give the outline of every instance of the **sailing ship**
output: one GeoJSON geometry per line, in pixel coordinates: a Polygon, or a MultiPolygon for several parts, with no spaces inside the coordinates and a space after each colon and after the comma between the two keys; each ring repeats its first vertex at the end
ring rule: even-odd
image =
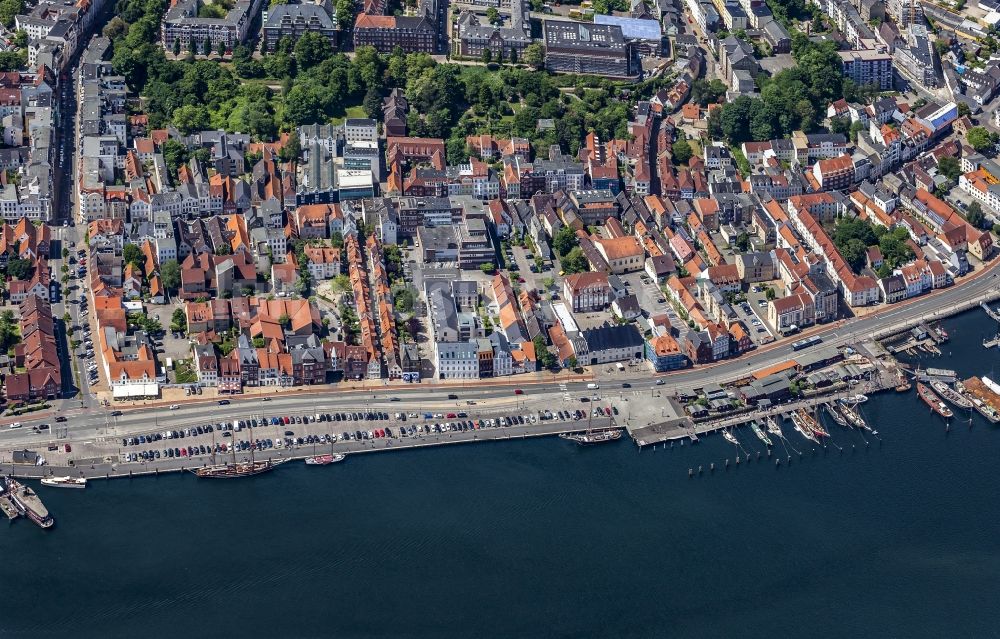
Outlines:
{"type": "Polygon", "coordinates": [[[824,404],[824,409],[834,422],[840,426],[844,427],[848,427],[849,425],[846,419],[836,406],[831,403],[824,404]]]}
{"type": "Polygon", "coordinates": [[[950,403],[960,408],[967,409],[973,409],[973,403],[940,380],[932,380],[930,384],[933,390],[950,403]]]}
{"type": "Polygon", "coordinates": [[[867,424],[856,407],[845,403],[842,403],[839,407],[840,412],[849,424],[855,427],[870,431],[872,430],[867,424]]]}
{"type": "Polygon", "coordinates": [[[829,437],[829,433],[821,426],[817,420],[804,409],[799,409],[798,412],[806,428],[808,428],[812,433],[818,437],[829,437]]]}
{"type": "MultiPolygon", "coordinates": [[[[229,463],[208,465],[200,468],[191,470],[195,475],[201,478],[238,478],[252,476],[268,472],[289,460],[287,458],[274,460],[270,459],[259,461],[254,459],[255,442],[252,427],[250,427],[250,461],[238,462],[236,458],[236,447],[232,446],[233,461],[229,463]]],[[[213,442],[213,462],[215,447],[213,442]]]]}
{"type": "Polygon", "coordinates": [[[611,442],[620,439],[622,433],[621,429],[602,429],[604,430],[590,431],[579,433],[563,433],[558,436],[565,440],[572,441],[582,446],[611,442]]]}
{"type": "Polygon", "coordinates": [[[46,477],[41,479],[41,483],[43,486],[67,488],[85,488],[87,484],[87,478],[79,477],[60,476],[62,477],[46,477]]]}
{"type": "Polygon", "coordinates": [[[723,428],[722,433],[723,438],[728,442],[734,445],[740,445],[736,437],[729,431],[723,428]]]}
{"type": "Polygon", "coordinates": [[[775,419],[773,415],[767,417],[766,420],[767,430],[769,434],[774,435],[780,438],[783,438],[783,434],[780,426],[776,419],[775,419]]]}
{"type": "Polygon", "coordinates": [[[752,431],[765,445],[769,447],[773,445],[771,439],[764,432],[760,427],[757,421],[753,420],[750,425],[752,431]]]}
{"type": "Polygon", "coordinates": [[[820,443],[816,436],[812,431],[805,423],[798,412],[793,412],[791,415],[792,422],[795,430],[806,439],[814,443],[820,443]]]}
{"type": "Polygon", "coordinates": [[[342,461],[346,458],[346,455],[341,453],[333,453],[329,454],[314,455],[305,459],[305,465],[327,465],[342,461]]]}
{"type": "Polygon", "coordinates": [[[935,393],[931,388],[921,382],[917,382],[917,392],[920,399],[926,403],[934,412],[946,419],[953,417],[953,413],[935,393]]]}

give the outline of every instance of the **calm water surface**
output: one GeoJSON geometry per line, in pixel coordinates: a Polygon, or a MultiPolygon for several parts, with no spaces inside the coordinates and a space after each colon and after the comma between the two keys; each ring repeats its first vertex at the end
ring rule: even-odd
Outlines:
{"type": "MultiPolygon", "coordinates": [[[[971,424],[956,418],[950,431],[912,394],[875,397],[863,408],[884,439],[881,443],[831,425],[835,447],[811,452],[788,426],[789,443],[805,454],[778,468],[766,459],[707,473],[736,452],[716,435],[695,446],[639,452],[629,441],[585,450],[555,438],[370,455],[327,468],[283,467],[269,476],[238,482],[198,482],[192,475],[92,483],[85,492],[45,490],[43,497],[59,523],[47,535],[23,520],[0,532],[0,637],[214,636],[363,637],[517,637],[702,636],[919,637],[998,636],[1000,582],[1000,502],[997,498],[1000,432],[976,416],[971,424]],[[689,480],[687,468],[702,465],[706,473],[689,480]]],[[[953,338],[943,358],[920,362],[975,374],[1000,372],[1000,357],[978,345],[993,328],[980,310],[945,323],[953,338]]],[[[754,453],[761,449],[745,429],[737,435],[754,453]]]]}

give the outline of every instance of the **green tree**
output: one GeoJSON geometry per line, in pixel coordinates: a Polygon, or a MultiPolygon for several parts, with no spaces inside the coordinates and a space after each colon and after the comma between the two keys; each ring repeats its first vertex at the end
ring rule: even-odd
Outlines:
{"type": "Polygon", "coordinates": [[[527,46],[524,51],[523,59],[524,63],[536,69],[540,69],[544,67],[545,63],[545,51],[543,46],[539,43],[534,43],[527,46]]]}
{"type": "Polygon", "coordinates": [[[536,335],[533,341],[536,357],[542,368],[547,369],[555,367],[557,363],[556,356],[549,351],[544,338],[540,335],[536,335]]]}
{"type": "Polygon", "coordinates": [[[776,292],[773,287],[768,286],[765,290],[765,296],[768,301],[776,299],[776,292]]]}
{"type": "Polygon", "coordinates": [[[974,228],[981,228],[984,226],[985,218],[981,205],[977,202],[973,202],[967,206],[965,218],[974,228]]]}
{"type": "Polygon", "coordinates": [[[170,328],[173,332],[185,332],[187,329],[187,323],[185,310],[182,308],[177,308],[172,312],[170,328]]]}
{"type": "Polygon", "coordinates": [[[745,253],[749,251],[749,236],[746,232],[742,232],[737,236],[735,244],[737,249],[742,253],[745,253]]]}
{"type": "Polygon", "coordinates": [[[589,263],[580,247],[577,246],[572,249],[569,252],[561,261],[563,269],[567,274],[572,273],[577,273],[589,271],[590,267],[589,263]]]}
{"type": "Polygon", "coordinates": [[[971,110],[968,104],[964,102],[959,102],[957,105],[957,112],[959,117],[966,117],[971,115],[971,110]]]}
{"type": "Polygon", "coordinates": [[[14,28],[15,18],[18,14],[24,14],[27,6],[23,0],[0,0],[0,22],[8,29],[14,28]]]}
{"type": "Polygon", "coordinates": [[[573,248],[578,246],[578,239],[574,231],[569,226],[564,226],[554,235],[552,244],[560,257],[565,257],[573,248]]]}
{"type": "Polygon", "coordinates": [[[498,9],[495,7],[489,7],[487,10],[486,15],[488,22],[493,25],[499,25],[501,21],[500,15],[498,9]]]}
{"type": "Polygon", "coordinates": [[[123,255],[123,262],[126,266],[130,265],[141,269],[145,260],[140,247],[131,243],[124,244],[123,255]]]}
{"type": "Polygon", "coordinates": [[[363,102],[363,107],[368,117],[374,119],[379,118],[382,114],[382,109],[383,101],[380,92],[374,87],[369,87],[365,95],[363,102]]]}
{"type": "Polygon", "coordinates": [[[405,288],[398,291],[395,295],[394,303],[396,311],[403,313],[412,313],[415,300],[413,292],[409,288],[405,288]]]}
{"type": "Polygon", "coordinates": [[[953,182],[957,182],[961,174],[961,167],[959,162],[955,157],[945,156],[938,161],[938,168],[939,172],[953,182]]]}
{"type": "Polygon", "coordinates": [[[210,117],[208,112],[204,106],[184,105],[173,111],[172,121],[175,127],[183,133],[187,135],[210,128],[210,117]]]}
{"type": "Polygon", "coordinates": [[[181,52],[181,43],[179,38],[175,38],[173,44],[172,50],[175,57],[179,56],[181,52]]]}
{"type": "Polygon", "coordinates": [[[489,65],[492,59],[492,51],[488,47],[484,47],[481,55],[482,63],[489,65]]]}
{"type": "Polygon", "coordinates": [[[176,291],[180,285],[180,267],[176,259],[171,259],[165,261],[160,268],[160,276],[161,282],[166,290],[171,291],[176,291]]]}
{"type": "Polygon", "coordinates": [[[224,57],[227,51],[227,47],[225,41],[219,40],[217,47],[217,53],[219,57],[224,57]]]}
{"type": "Polygon", "coordinates": [[[23,280],[27,279],[33,269],[31,261],[18,258],[10,258],[7,263],[6,273],[10,278],[18,280],[23,280]]]}
{"type": "Polygon", "coordinates": [[[833,117],[830,121],[830,131],[833,133],[839,133],[847,137],[849,136],[852,122],[851,122],[850,118],[844,117],[833,117]]]}
{"type": "Polygon", "coordinates": [[[976,126],[969,129],[966,135],[967,142],[978,152],[985,152],[993,148],[997,141],[997,135],[980,126],[976,126]]]}
{"type": "Polygon", "coordinates": [[[483,273],[488,275],[493,274],[495,270],[495,266],[491,263],[488,262],[480,264],[480,269],[483,273]]]}
{"type": "Polygon", "coordinates": [[[672,145],[672,159],[674,163],[682,165],[688,163],[693,154],[693,150],[687,139],[683,135],[672,145]]]}
{"type": "Polygon", "coordinates": [[[317,32],[309,31],[300,36],[294,47],[294,53],[296,62],[299,68],[303,70],[311,68],[321,63],[329,58],[333,55],[333,50],[328,39],[317,32]]]}

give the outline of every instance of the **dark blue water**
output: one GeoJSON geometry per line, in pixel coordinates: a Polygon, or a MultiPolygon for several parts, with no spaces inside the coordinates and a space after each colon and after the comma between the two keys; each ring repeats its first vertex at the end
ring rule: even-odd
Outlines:
{"type": "MultiPolygon", "coordinates": [[[[755,461],[710,474],[707,466],[735,453],[716,435],[693,447],[640,452],[628,442],[582,450],[557,438],[369,455],[327,468],[283,467],[269,476],[238,482],[199,482],[192,476],[92,483],[85,491],[44,491],[45,501],[59,522],[48,534],[22,521],[0,532],[0,637],[178,636],[403,637],[811,636],[956,637],[997,635],[1000,566],[999,431],[980,420],[953,423],[950,432],[912,394],[875,397],[863,407],[885,441],[867,447],[859,434],[832,427],[836,447],[795,458],[790,466],[755,461]],[[704,465],[705,475],[689,480],[686,469],[704,465]]],[[[951,356],[922,362],[980,375],[999,365],[996,351],[987,354],[977,345],[992,328],[981,311],[948,322],[951,356]]],[[[787,429],[791,444],[802,450],[804,441],[787,429]]],[[[739,439],[759,450],[746,430],[739,439]]]]}

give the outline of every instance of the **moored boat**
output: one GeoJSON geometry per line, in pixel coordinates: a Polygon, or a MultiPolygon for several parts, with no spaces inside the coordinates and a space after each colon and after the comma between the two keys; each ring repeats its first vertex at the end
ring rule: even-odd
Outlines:
{"type": "Polygon", "coordinates": [[[930,384],[933,390],[937,392],[940,396],[957,407],[965,409],[973,409],[973,403],[940,380],[932,380],[930,384]]]}
{"type": "Polygon", "coordinates": [[[845,404],[841,404],[839,410],[850,425],[866,430],[871,431],[871,430],[858,410],[856,406],[845,404]]]}
{"type": "Polygon", "coordinates": [[[79,477],[60,476],[62,477],[46,477],[41,479],[41,484],[45,486],[67,488],[85,488],[87,484],[87,478],[79,477]]]}
{"type": "Polygon", "coordinates": [[[774,435],[780,438],[783,438],[783,434],[780,426],[776,419],[775,419],[773,415],[767,417],[766,420],[767,430],[769,434],[774,435]]]}
{"type": "Polygon", "coordinates": [[[763,431],[756,420],[751,421],[751,429],[754,434],[767,446],[773,446],[771,439],[763,431]]]}
{"type": "Polygon", "coordinates": [[[621,429],[603,429],[605,430],[591,431],[580,433],[564,433],[559,435],[560,438],[571,441],[583,446],[610,442],[620,439],[622,433],[621,429]]]}
{"type": "Polygon", "coordinates": [[[817,420],[804,409],[800,409],[797,411],[805,427],[817,437],[829,437],[829,433],[821,426],[817,420]]]}
{"type": "Polygon", "coordinates": [[[305,458],[305,465],[326,465],[342,461],[347,457],[341,453],[337,453],[335,454],[324,454],[305,458]]]}
{"type": "Polygon", "coordinates": [[[868,401],[868,396],[859,393],[848,397],[842,400],[843,403],[858,404],[864,403],[868,401]]]}
{"type": "Polygon", "coordinates": [[[815,435],[802,419],[798,412],[791,413],[792,422],[795,430],[806,439],[815,443],[819,443],[819,441],[815,435]]]}
{"type": "Polygon", "coordinates": [[[261,461],[238,462],[232,463],[208,465],[191,471],[200,478],[236,478],[252,476],[268,472],[290,460],[286,459],[268,460],[261,461]]]}
{"type": "Polygon", "coordinates": [[[837,407],[831,403],[824,404],[824,408],[833,421],[839,425],[845,427],[849,426],[849,425],[846,419],[837,407]]]}
{"type": "Polygon", "coordinates": [[[737,438],[729,431],[723,428],[722,432],[723,438],[730,443],[734,445],[739,445],[737,438]]]}
{"type": "Polygon", "coordinates": [[[935,393],[931,388],[921,382],[917,382],[917,392],[920,399],[926,403],[934,412],[947,419],[952,417],[953,413],[935,393]]]}
{"type": "Polygon", "coordinates": [[[7,497],[21,515],[26,517],[43,529],[51,528],[54,524],[54,520],[42,502],[34,491],[11,477],[7,477],[4,482],[7,497]]]}

